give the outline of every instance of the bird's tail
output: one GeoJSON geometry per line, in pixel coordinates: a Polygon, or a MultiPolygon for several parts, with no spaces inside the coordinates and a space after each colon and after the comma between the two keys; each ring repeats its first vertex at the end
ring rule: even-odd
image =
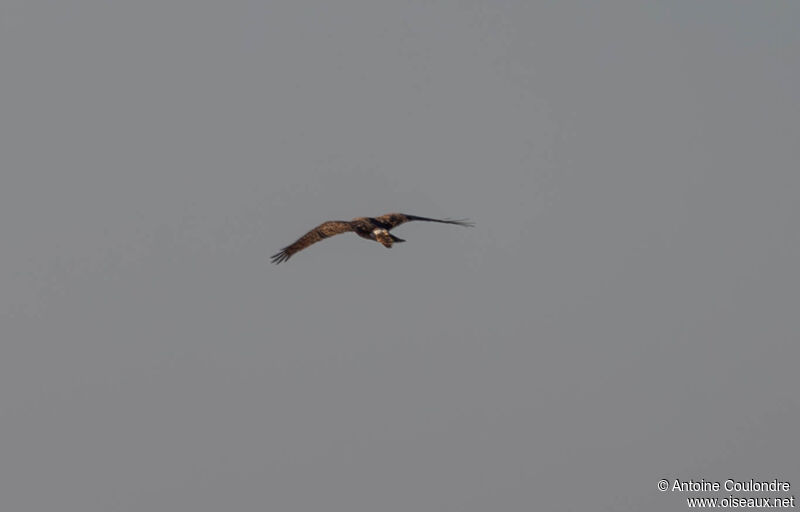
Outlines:
{"type": "Polygon", "coordinates": [[[399,238],[394,235],[390,233],[389,235],[394,243],[398,243],[405,242],[406,240],[399,238]]]}
{"type": "Polygon", "coordinates": [[[468,227],[473,227],[476,225],[467,219],[452,219],[448,218],[442,219],[436,219],[430,218],[411,215],[406,214],[406,216],[409,220],[424,221],[453,224],[468,227]]]}

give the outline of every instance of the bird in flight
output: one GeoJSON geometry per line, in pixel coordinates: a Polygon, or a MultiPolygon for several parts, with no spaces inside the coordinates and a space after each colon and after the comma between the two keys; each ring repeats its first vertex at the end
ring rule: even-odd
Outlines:
{"type": "Polygon", "coordinates": [[[404,223],[411,221],[421,221],[434,222],[471,227],[475,224],[465,219],[436,219],[398,213],[390,213],[377,217],[359,217],[349,221],[326,221],[311,230],[296,241],[271,257],[272,262],[276,264],[286,261],[294,254],[319,241],[341,233],[354,232],[360,237],[378,242],[390,249],[393,244],[406,241],[389,233],[390,230],[404,223]]]}

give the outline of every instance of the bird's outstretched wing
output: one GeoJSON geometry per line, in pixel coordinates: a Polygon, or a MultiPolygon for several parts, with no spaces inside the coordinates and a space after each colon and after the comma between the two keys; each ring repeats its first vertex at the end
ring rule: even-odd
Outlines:
{"type": "Polygon", "coordinates": [[[425,221],[459,225],[461,226],[474,227],[475,224],[466,219],[436,219],[411,215],[399,213],[390,213],[374,218],[374,220],[388,230],[406,222],[413,221],[425,221]]]}
{"type": "Polygon", "coordinates": [[[326,238],[342,233],[354,230],[349,222],[343,221],[327,221],[314,228],[293,243],[271,257],[273,263],[278,264],[287,260],[293,255],[309,246],[326,238]]]}

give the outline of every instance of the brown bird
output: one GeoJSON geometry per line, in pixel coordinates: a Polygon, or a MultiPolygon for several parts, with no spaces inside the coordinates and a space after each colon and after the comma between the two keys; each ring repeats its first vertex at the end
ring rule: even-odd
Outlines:
{"type": "Polygon", "coordinates": [[[361,217],[348,221],[328,221],[323,223],[311,230],[296,241],[271,257],[273,263],[278,264],[287,260],[294,254],[319,241],[338,234],[352,231],[362,238],[379,242],[387,248],[391,248],[393,244],[406,241],[393,235],[389,231],[395,227],[409,221],[425,221],[452,224],[471,227],[475,224],[465,219],[452,220],[448,219],[436,219],[416,216],[399,213],[390,213],[377,217],[361,217]]]}

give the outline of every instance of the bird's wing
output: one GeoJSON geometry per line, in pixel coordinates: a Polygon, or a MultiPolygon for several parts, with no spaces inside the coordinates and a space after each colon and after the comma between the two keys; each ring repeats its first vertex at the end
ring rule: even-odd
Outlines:
{"type": "Polygon", "coordinates": [[[342,233],[354,230],[349,222],[343,221],[327,221],[314,228],[293,243],[271,257],[272,262],[277,264],[286,261],[293,255],[309,246],[326,238],[342,233]]]}
{"type": "Polygon", "coordinates": [[[388,230],[406,222],[413,221],[425,221],[459,225],[464,226],[473,227],[475,224],[465,219],[436,219],[411,215],[399,213],[390,213],[374,218],[376,222],[384,227],[388,230]]]}

